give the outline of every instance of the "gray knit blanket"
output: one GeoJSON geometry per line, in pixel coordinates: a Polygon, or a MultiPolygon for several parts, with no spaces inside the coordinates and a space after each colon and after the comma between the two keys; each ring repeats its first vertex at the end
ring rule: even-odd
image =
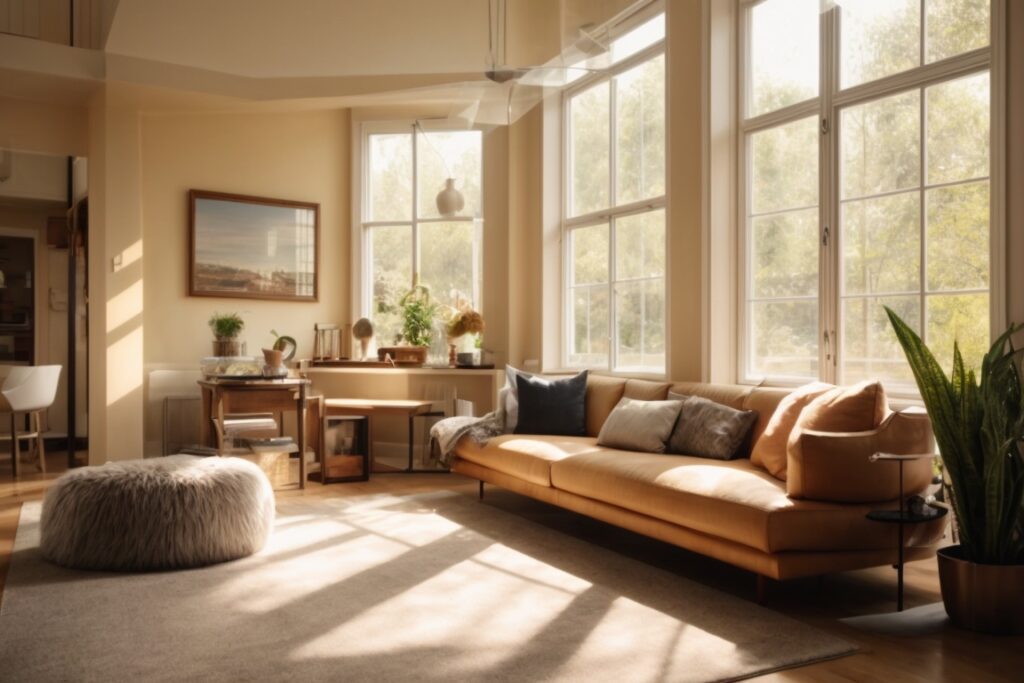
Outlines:
{"type": "Polygon", "coordinates": [[[450,467],[452,453],[456,445],[463,437],[467,437],[480,444],[486,444],[489,440],[506,432],[505,399],[507,388],[503,388],[499,393],[497,409],[481,417],[460,416],[443,419],[434,424],[430,431],[433,459],[441,466],[450,467]]]}

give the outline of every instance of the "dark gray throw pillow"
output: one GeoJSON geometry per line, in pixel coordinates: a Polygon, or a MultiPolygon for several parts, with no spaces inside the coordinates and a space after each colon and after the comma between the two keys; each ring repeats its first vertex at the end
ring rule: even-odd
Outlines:
{"type": "Polygon", "coordinates": [[[556,380],[535,376],[531,378],[517,373],[516,380],[519,406],[518,417],[514,432],[518,434],[581,436],[586,435],[585,414],[585,401],[587,381],[587,371],[585,370],[570,378],[556,380]]]}
{"type": "Polygon", "coordinates": [[[734,459],[757,419],[757,412],[737,410],[701,397],[680,395],[670,392],[668,398],[683,401],[678,420],[668,442],[668,452],[678,454],[724,460],[734,459]]]}

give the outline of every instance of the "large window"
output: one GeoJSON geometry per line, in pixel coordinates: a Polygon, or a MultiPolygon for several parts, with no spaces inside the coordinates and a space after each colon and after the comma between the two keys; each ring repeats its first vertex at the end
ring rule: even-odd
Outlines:
{"type": "Polygon", "coordinates": [[[921,333],[948,369],[955,338],[969,363],[978,364],[989,341],[993,317],[990,312],[990,234],[991,22],[989,0],[845,0],[822,14],[816,1],[768,0],[746,3],[740,15],[744,49],[741,96],[744,241],[743,350],[740,373],[745,380],[799,381],[814,378],[843,383],[878,377],[897,391],[912,391],[913,380],[882,308],[893,308],[921,333]]]}
{"type": "Polygon", "coordinates": [[[566,151],[563,218],[565,265],[565,343],[563,363],[567,366],[631,372],[664,373],[666,359],[665,108],[664,17],[662,13],[633,28],[611,44],[610,58],[620,60],[610,69],[581,79],[564,93],[564,116],[566,151]]]}
{"type": "MultiPolygon", "coordinates": [[[[436,302],[453,306],[462,301],[480,310],[481,298],[482,214],[482,137],[479,131],[425,129],[414,125],[364,124],[363,149],[363,313],[374,321],[378,344],[390,344],[401,330],[401,316],[396,305],[415,283],[427,286],[436,302]],[[465,207],[453,217],[441,217],[435,199],[450,177],[465,199],[465,207]]],[[[444,334],[435,334],[434,356],[446,354],[444,334]]]]}

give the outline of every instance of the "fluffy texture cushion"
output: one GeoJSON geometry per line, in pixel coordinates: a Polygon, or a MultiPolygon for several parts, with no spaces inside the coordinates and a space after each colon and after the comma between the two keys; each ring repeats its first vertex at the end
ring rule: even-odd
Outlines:
{"type": "Polygon", "coordinates": [[[598,445],[629,450],[656,453],[663,453],[666,448],[666,442],[677,420],[683,402],[678,400],[646,401],[622,398],[606,420],[598,436],[598,445]]]}
{"type": "Polygon", "coordinates": [[[787,451],[790,434],[795,426],[802,410],[816,398],[835,387],[827,383],[815,382],[798,388],[785,397],[778,405],[760,437],[754,445],[751,455],[752,464],[762,467],[775,477],[784,480],[787,476],[787,451]]]}
{"type": "Polygon", "coordinates": [[[680,414],[668,442],[668,452],[722,460],[729,460],[736,457],[757,418],[757,412],[738,410],[699,396],[686,396],[670,392],[668,398],[682,401],[680,414]]]}
{"type": "Polygon", "coordinates": [[[864,432],[876,429],[885,418],[888,412],[887,400],[883,386],[878,381],[865,381],[849,387],[835,387],[818,396],[803,409],[789,437],[787,449],[787,491],[793,497],[804,496],[803,484],[804,474],[803,468],[809,466],[829,468],[829,463],[818,458],[806,463],[801,453],[801,436],[804,431],[833,432],[864,432]]]}
{"type": "Polygon", "coordinates": [[[255,464],[241,459],[178,455],[144,460],[119,462],[73,470],[60,477],[46,493],[41,518],[41,552],[48,560],[66,567],[101,570],[152,570],[194,567],[235,559],[255,553],[263,547],[271,531],[275,513],[274,495],[267,477],[255,464]]]}
{"type": "Polygon", "coordinates": [[[587,380],[587,371],[585,370],[570,378],[554,380],[537,376],[531,377],[520,374],[516,376],[519,406],[518,411],[518,420],[513,433],[522,434],[578,436],[586,434],[585,411],[585,403],[587,380]]]}

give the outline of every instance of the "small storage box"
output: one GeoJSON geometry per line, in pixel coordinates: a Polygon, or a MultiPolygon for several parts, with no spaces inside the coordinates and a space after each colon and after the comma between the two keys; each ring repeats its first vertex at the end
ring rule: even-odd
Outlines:
{"type": "Polygon", "coordinates": [[[369,479],[370,466],[369,449],[369,419],[364,416],[326,416],[323,420],[322,459],[320,479],[325,484],[338,482],[365,481],[369,479]]]}

